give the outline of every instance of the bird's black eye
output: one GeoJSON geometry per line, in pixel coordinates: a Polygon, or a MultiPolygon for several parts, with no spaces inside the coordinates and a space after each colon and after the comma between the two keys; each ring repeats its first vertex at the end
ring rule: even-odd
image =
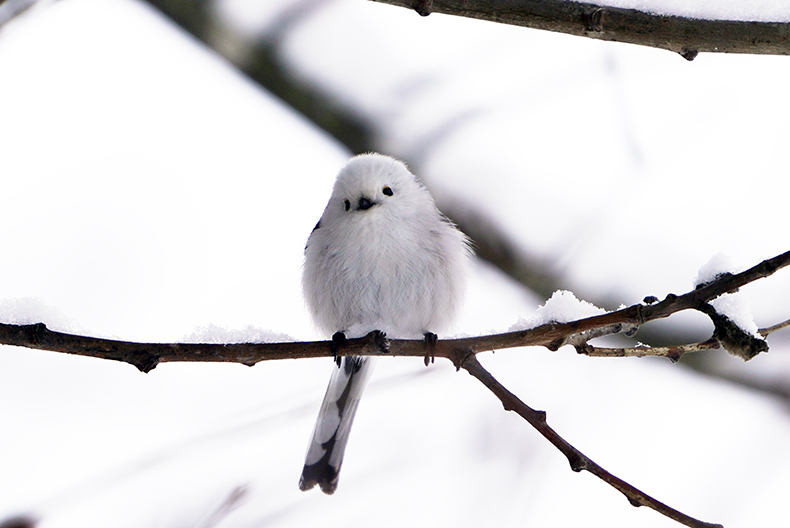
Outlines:
{"type": "Polygon", "coordinates": [[[388,186],[384,186],[382,190],[383,194],[387,195],[388,196],[392,196],[393,194],[393,193],[392,189],[388,186]]]}
{"type": "Polygon", "coordinates": [[[345,209],[347,212],[350,208],[350,204],[351,205],[349,200],[347,198],[344,202],[345,209]]]}

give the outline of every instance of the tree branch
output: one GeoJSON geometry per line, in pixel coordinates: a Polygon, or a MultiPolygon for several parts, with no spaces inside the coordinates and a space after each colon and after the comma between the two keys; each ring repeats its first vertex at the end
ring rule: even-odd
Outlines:
{"type": "Polygon", "coordinates": [[[534,427],[539,433],[556,447],[568,460],[573,471],[578,472],[585,470],[599,478],[623,494],[634,507],[646,506],[665,516],[689,527],[698,528],[706,527],[711,528],[717,527],[722,528],[720,524],[711,524],[698,520],[680,512],[644,493],[635,487],[610,473],[570,444],[548,425],[545,412],[532,409],[504,387],[486,370],[481,366],[474,355],[470,355],[462,362],[462,368],[480,381],[493,393],[498,397],[507,411],[514,411],[534,427]]]}
{"type": "MultiPolygon", "coordinates": [[[[687,353],[705,350],[713,350],[721,348],[721,344],[717,338],[713,337],[703,342],[684,345],[659,347],[639,346],[627,348],[614,348],[593,346],[586,342],[576,347],[578,353],[593,357],[665,357],[676,363],[687,353]]],[[[762,337],[766,337],[772,333],[790,326],[790,319],[757,331],[762,337]]],[[[784,390],[783,396],[788,393],[784,390]]]]}
{"type": "MultiPolygon", "coordinates": [[[[549,323],[533,328],[511,332],[466,338],[438,340],[430,355],[450,359],[459,369],[467,354],[517,347],[542,346],[554,351],[567,344],[580,347],[590,339],[623,331],[633,332],[634,327],[653,320],[665,318],[679,311],[694,309],[710,315],[707,303],[722,294],[736,291],[742,286],[769,275],[790,264],[790,250],[737,274],[726,274],[681,296],[668,294],[663,301],[649,305],[639,304],[600,315],[565,323],[549,323]]],[[[332,341],[265,343],[210,344],[174,343],[138,343],[81,336],[51,331],[42,323],[28,325],[0,324],[0,344],[11,345],[127,362],[146,373],[162,362],[186,361],[195,362],[236,362],[251,366],[261,361],[333,356],[332,341]]],[[[388,340],[383,348],[372,332],[366,337],[348,340],[348,345],[340,351],[340,355],[379,355],[424,357],[426,353],[423,340],[388,340]]],[[[645,353],[640,355],[670,356],[658,348],[654,354],[645,353]]]]}
{"type": "Polygon", "coordinates": [[[592,357],[664,357],[674,362],[679,361],[686,353],[704,350],[717,349],[721,346],[717,339],[712,338],[700,343],[684,345],[660,347],[641,346],[626,348],[620,348],[598,347],[587,344],[577,347],[577,352],[592,357]]]}
{"type": "Polygon", "coordinates": [[[35,4],[37,0],[0,0],[0,28],[24,12],[35,4]]]}
{"type": "Polygon", "coordinates": [[[758,329],[758,333],[764,337],[766,337],[772,333],[773,333],[789,326],[790,326],[790,319],[787,320],[769,327],[758,329]]]}
{"type": "MultiPolygon", "coordinates": [[[[14,345],[127,362],[147,373],[159,363],[173,361],[236,362],[251,366],[260,361],[341,355],[371,355],[441,357],[451,360],[457,369],[465,369],[493,392],[508,410],[516,411],[567,457],[574,471],[587,470],[625,495],[634,506],[647,506],[676,521],[691,527],[712,527],[719,526],[694,519],[660,502],[606,471],[567,442],[548,426],[544,412],[532,409],[511,393],[480,365],[476,358],[476,353],[498,349],[541,345],[555,351],[563,345],[573,345],[580,352],[595,356],[595,350],[617,356],[638,355],[656,355],[677,359],[688,351],[719,347],[719,343],[728,348],[746,332],[721,324],[721,319],[733,326],[727,318],[716,313],[708,303],[722,294],[734,292],[744,285],[769,275],[790,264],[790,250],[737,274],[722,274],[714,280],[680,296],[669,294],[663,301],[650,304],[639,304],[613,312],[566,323],[550,323],[526,330],[468,338],[439,340],[429,351],[422,340],[387,340],[377,331],[361,338],[348,340],[347,345],[339,350],[333,350],[331,341],[307,342],[218,344],[149,344],[85,337],[50,331],[42,323],[27,325],[0,324],[0,344],[14,345]],[[710,316],[716,328],[711,339],[703,343],[678,347],[622,349],[596,349],[587,343],[590,339],[621,332],[632,334],[639,325],[688,309],[698,310],[710,316]]],[[[790,325],[785,322],[762,330],[766,334],[790,325]]],[[[768,349],[763,340],[761,346],[754,354],[768,349]]],[[[751,358],[740,350],[735,353],[746,359],[751,358]]],[[[735,346],[742,347],[744,343],[736,342],[735,346]]]]}
{"type": "Polygon", "coordinates": [[[602,6],[590,3],[561,0],[373,0],[379,2],[414,9],[423,16],[433,13],[441,13],[564,33],[609,41],[615,41],[653,47],[677,52],[688,60],[693,60],[699,52],[713,52],[790,55],[790,24],[786,23],[694,19],[680,16],[660,15],[637,10],[602,6]]]}

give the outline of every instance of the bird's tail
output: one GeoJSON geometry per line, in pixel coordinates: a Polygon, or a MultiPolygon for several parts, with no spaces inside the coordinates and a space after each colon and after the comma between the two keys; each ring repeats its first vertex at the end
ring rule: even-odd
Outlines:
{"type": "Polygon", "coordinates": [[[317,483],[325,494],[331,494],[335,491],[350,430],[359,401],[374,364],[373,357],[344,356],[338,368],[335,368],[329,383],[310,442],[299,486],[302,491],[312,489],[317,483]]]}

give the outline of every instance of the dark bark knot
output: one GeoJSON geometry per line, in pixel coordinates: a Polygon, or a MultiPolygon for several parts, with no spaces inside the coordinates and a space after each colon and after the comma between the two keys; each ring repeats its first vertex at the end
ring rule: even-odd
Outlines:
{"type": "Polygon", "coordinates": [[[598,8],[588,12],[582,13],[582,21],[586,31],[599,33],[603,32],[603,18],[605,10],[604,8],[598,8]]]}

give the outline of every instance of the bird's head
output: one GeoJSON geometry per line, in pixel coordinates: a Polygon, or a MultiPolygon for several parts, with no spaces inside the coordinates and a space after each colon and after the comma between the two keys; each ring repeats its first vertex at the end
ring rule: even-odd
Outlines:
{"type": "Polygon", "coordinates": [[[338,175],[325,215],[337,219],[385,217],[407,217],[421,210],[430,211],[435,207],[429,194],[423,185],[411,174],[403,163],[387,156],[379,154],[364,154],[351,159],[338,175]]]}

